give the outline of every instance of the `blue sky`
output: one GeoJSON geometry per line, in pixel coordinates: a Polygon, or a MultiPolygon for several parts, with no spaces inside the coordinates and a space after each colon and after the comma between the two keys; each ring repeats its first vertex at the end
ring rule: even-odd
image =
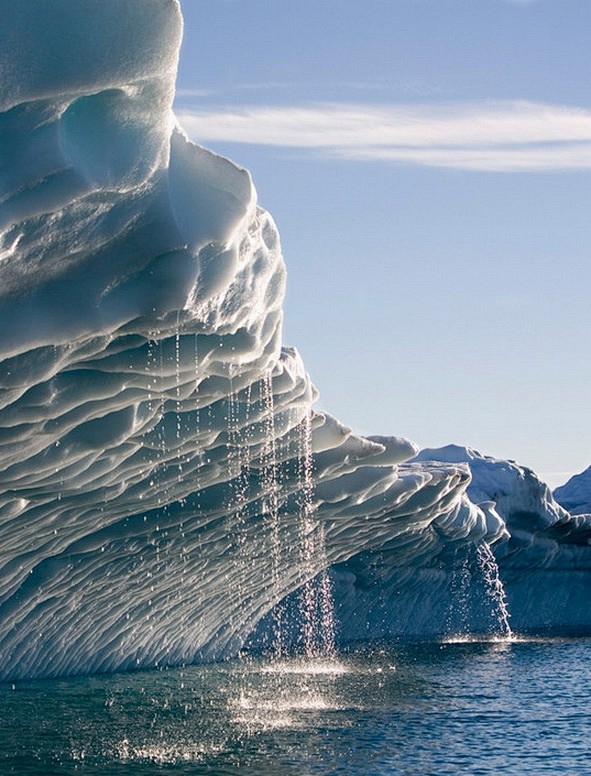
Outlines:
{"type": "Polygon", "coordinates": [[[531,466],[553,486],[591,464],[590,360],[591,150],[591,4],[575,0],[385,0],[184,0],[185,40],[181,56],[176,109],[191,138],[250,169],[262,203],[278,223],[288,272],[284,341],[298,347],[321,394],[319,405],[361,433],[405,435],[423,447],[457,443],[531,466]]]}

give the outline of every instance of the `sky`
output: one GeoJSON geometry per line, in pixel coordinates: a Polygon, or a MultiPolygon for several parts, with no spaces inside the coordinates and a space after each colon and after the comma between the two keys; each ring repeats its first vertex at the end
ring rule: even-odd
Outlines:
{"type": "Polygon", "coordinates": [[[175,109],[190,138],[250,169],[261,205],[271,212],[279,228],[288,275],[283,343],[297,346],[321,397],[317,405],[360,433],[406,436],[424,448],[456,443],[531,467],[554,488],[591,464],[590,360],[591,150],[591,4],[578,0],[194,0],[181,0],[185,21],[175,109]]]}

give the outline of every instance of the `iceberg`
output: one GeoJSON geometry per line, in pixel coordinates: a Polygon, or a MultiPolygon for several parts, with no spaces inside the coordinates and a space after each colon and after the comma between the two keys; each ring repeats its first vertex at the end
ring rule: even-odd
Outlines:
{"type": "Polygon", "coordinates": [[[554,490],[553,495],[557,502],[574,515],[591,514],[591,467],[578,474],[573,476],[563,485],[554,490]]]}
{"type": "Polygon", "coordinates": [[[462,446],[451,445],[442,448],[421,450],[411,463],[432,466],[437,462],[467,466],[471,472],[466,494],[471,502],[501,524],[502,530],[489,555],[481,543],[454,546],[446,541],[438,554],[424,558],[402,552],[400,543],[386,544],[377,552],[361,553],[333,569],[339,619],[347,639],[417,637],[421,638],[504,637],[512,631],[522,635],[588,635],[591,629],[588,595],[591,581],[591,514],[572,514],[559,504],[550,490],[532,470],[513,461],[499,460],[462,446]]]}
{"type": "MultiPolygon", "coordinates": [[[[360,572],[378,574],[381,600],[387,597],[392,575],[407,580],[406,606],[421,576],[429,583],[463,554],[516,536],[498,498],[475,503],[465,492],[477,484],[473,460],[416,458],[417,446],[397,437],[361,438],[330,415],[312,409],[317,393],[296,350],[282,346],[282,306],[286,277],[278,232],[269,213],[260,208],[249,172],[190,141],[171,111],[182,30],[179,0],[29,0],[25,3],[1,0],[0,63],[3,84],[0,108],[0,527],[0,678],[42,677],[180,664],[235,655],[277,604],[332,566],[343,639],[373,632],[371,616],[357,629],[360,572]]],[[[585,529],[556,506],[556,520],[549,506],[539,530],[545,541],[584,536],[585,529]]],[[[438,632],[432,585],[420,629],[407,621],[406,633],[438,632]]],[[[545,569],[536,538],[522,556],[545,569]]]]}

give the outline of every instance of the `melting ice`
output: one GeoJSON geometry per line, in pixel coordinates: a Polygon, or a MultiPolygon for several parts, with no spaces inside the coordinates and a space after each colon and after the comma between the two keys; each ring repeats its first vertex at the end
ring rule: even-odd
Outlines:
{"type": "MultiPolygon", "coordinates": [[[[471,500],[465,493],[480,461],[470,456],[415,457],[415,445],[398,437],[361,438],[327,414],[310,409],[317,395],[295,349],[282,348],[282,305],[286,273],[272,216],[259,207],[249,173],[189,141],[171,111],[182,24],[178,0],[26,0],[1,0],[0,59],[2,90],[0,97],[0,515],[0,677],[48,676],[183,663],[236,653],[266,615],[274,619],[276,641],[287,628],[276,605],[291,594],[304,601],[304,620],[299,638],[310,655],[316,650],[313,633],[318,613],[326,624],[333,584],[340,639],[399,631],[409,636],[442,631],[454,570],[482,543],[504,542],[499,555],[514,623],[529,624],[554,562],[584,576],[563,575],[561,596],[572,596],[574,614],[564,626],[590,629],[582,588],[589,582],[588,518],[574,518],[544,496],[556,519],[535,500],[518,514],[501,511],[513,490],[471,500]]],[[[544,610],[551,627],[558,600],[555,594],[544,610]]],[[[326,631],[324,649],[329,649],[335,634],[326,631]]]]}

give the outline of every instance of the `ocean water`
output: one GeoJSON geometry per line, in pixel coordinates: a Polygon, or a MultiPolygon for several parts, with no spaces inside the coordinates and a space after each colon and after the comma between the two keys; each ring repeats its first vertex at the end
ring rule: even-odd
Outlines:
{"type": "Polygon", "coordinates": [[[0,774],[124,774],[132,776],[179,774],[246,774],[270,776],[415,774],[419,776],[457,774],[591,774],[591,641],[583,639],[477,643],[409,644],[398,646],[363,645],[330,660],[293,658],[282,660],[248,659],[216,665],[169,670],[54,680],[0,684],[0,774]]]}

